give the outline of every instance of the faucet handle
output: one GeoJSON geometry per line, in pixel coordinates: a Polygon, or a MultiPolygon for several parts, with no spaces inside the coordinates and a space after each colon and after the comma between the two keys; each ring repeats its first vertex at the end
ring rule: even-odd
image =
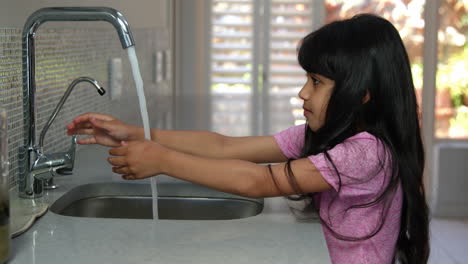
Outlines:
{"type": "Polygon", "coordinates": [[[74,167],[76,148],[77,140],[77,136],[73,134],[71,144],[69,149],[65,154],[67,161],[65,165],[65,166],[58,167],[53,171],[57,173],[57,174],[64,175],[71,175],[74,167]]]}
{"type": "Polygon", "coordinates": [[[44,189],[51,190],[58,188],[58,186],[54,181],[54,177],[61,175],[71,175],[74,167],[75,154],[76,150],[77,137],[78,136],[74,135],[72,137],[72,141],[69,149],[67,152],[63,153],[65,161],[63,165],[51,168],[50,173],[51,177],[45,180],[44,183],[44,189]]]}
{"type": "Polygon", "coordinates": [[[76,149],[77,141],[77,137],[78,136],[74,135],[73,134],[70,147],[68,151],[67,152],[71,155],[71,159],[72,157],[74,162],[74,160],[76,149]]]}

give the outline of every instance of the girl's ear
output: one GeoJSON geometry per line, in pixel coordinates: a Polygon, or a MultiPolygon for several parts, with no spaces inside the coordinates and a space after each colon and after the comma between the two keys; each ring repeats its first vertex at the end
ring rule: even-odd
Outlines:
{"type": "Polygon", "coordinates": [[[370,99],[370,94],[368,90],[366,91],[366,95],[363,97],[362,102],[364,104],[366,104],[370,99]]]}

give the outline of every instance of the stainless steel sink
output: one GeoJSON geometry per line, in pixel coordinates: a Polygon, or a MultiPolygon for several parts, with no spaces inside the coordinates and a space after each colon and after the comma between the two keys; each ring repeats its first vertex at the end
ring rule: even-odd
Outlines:
{"type": "MultiPolygon", "coordinates": [[[[107,218],[148,219],[152,219],[152,198],[150,184],[120,183],[109,182],[81,185],[69,191],[56,201],[51,207],[51,211],[57,214],[69,216],[82,217],[107,218]]],[[[219,192],[196,185],[187,183],[169,183],[165,184],[158,184],[158,211],[160,219],[197,220],[222,220],[246,218],[261,213],[263,206],[263,199],[252,199],[219,192]]]]}

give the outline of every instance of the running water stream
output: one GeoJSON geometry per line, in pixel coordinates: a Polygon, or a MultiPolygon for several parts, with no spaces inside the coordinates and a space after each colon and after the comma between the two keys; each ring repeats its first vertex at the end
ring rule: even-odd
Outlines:
{"type": "MultiPolygon", "coordinates": [[[[142,79],[134,46],[130,46],[132,47],[127,48],[129,58],[136,87],[139,101],[140,111],[143,123],[145,139],[151,140],[148,112],[147,109],[143,86],[143,81],[142,79]]],[[[156,177],[151,177],[151,186],[153,201],[152,207],[153,211],[153,219],[159,219],[158,212],[158,207],[157,196],[158,198],[157,189],[157,181],[156,177]]]]}

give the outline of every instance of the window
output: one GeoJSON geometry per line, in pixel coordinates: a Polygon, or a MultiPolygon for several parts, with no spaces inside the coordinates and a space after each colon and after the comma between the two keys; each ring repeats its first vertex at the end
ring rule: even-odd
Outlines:
{"type": "Polygon", "coordinates": [[[225,1],[213,0],[211,4],[211,58],[210,62],[211,74],[210,86],[212,117],[211,122],[213,130],[223,134],[238,136],[273,133],[304,121],[302,114],[302,104],[296,95],[305,82],[304,71],[297,65],[296,49],[299,40],[312,30],[312,1],[306,0],[287,1],[283,0],[259,1],[248,0],[240,1],[225,1]]]}
{"type": "Polygon", "coordinates": [[[437,138],[468,138],[468,46],[466,40],[468,36],[468,1],[446,0],[441,0],[439,10],[438,51],[438,64],[436,77],[435,134],[437,138]]]}
{"type": "Polygon", "coordinates": [[[390,21],[396,28],[399,32],[407,51],[409,57],[418,104],[421,106],[422,102],[423,74],[423,56],[424,34],[424,20],[423,15],[425,0],[410,0],[406,1],[398,0],[389,0],[383,1],[379,0],[361,1],[326,0],[326,23],[339,19],[348,18],[358,13],[371,13],[379,15],[390,21]]]}
{"type": "Polygon", "coordinates": [[[298,93],[306,81],[305,72],[298,64],[297,59],[297,49],[299,41],[306,35],[311,32],[314,24],[313,18],[313,8],[312,1],[281,1],[278,0],[270,2],[269,10],[270,12],[268,42],[267,40],[268,52],[265,62],[267,72],[264,86],[268,94],[264,103],[266,106],[264,116],[265,120],[264,125],[264,134],[273,134],[294,125],[305,123],[305,119],[303,115],[302,102],[298,97],[298,93]]]}
{"type": "Polygon", "coordinates": [[[254,4],[252,0],[238,1],[219,1],[215,0],[212,4],[211,33],[211,66],[211,88],[210,92],[211,96],[211,100],[212,118],[211,117],[212,130],[227,135],[238,136],[251,134],[252,112],[252,95],[256,80],[252,74],[253,69],[254,26],[253,22],[254,18],[254,4]]]}
{"type": "MultiPolygon", "coordinates": [[[[382,16],[392,22],[399,31],[409,54],[418,103],[422,105],[424,29],[425,25],[423,13],[426,4],[426,0],[358,0],[354,1],[336,0],[315,1],[311,0],[273,0],[255,1],[251,0],[227,1],[213,0],[211,4],[212,19],[211,60],[211,85],[212,129],[224,134],[238,135],[272,134],[288,127],[305,122],[301,112],[302,103],[297,94],[305,81],[304,73],[297,63],[296,51],[298,41],[309,32],[326,23],[339,19],[349,18],[358,13],[374,13],[382,16]]],[[[438,42],[438,65],[437,69],[434,117],[434,137],[439,138],[468,138],[468,60],[468,48],[466,42],[468,27],[468,1],[440,0],[438,42]]]]}

